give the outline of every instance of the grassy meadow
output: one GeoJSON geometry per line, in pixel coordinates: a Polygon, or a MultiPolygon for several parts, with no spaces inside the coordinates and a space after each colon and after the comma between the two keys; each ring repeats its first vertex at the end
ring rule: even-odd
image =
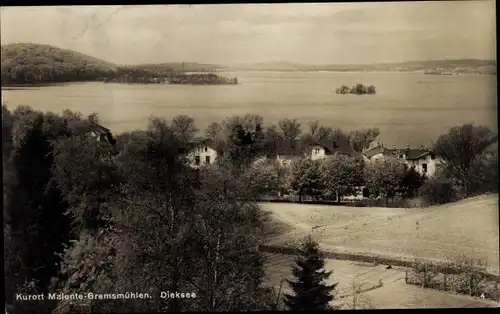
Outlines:
{"type": "Polygon", "coordinates": [[[410,260],[416,257],[425,259],[441,261],[455,258],[463,254],[476,256],[486,260],[490,272],[499,275],[499,236],[498,213],[498,194],[475,197],[454,203],[426,208],[405,209],[401,208],[364,208],[337,206],[268,203],[263,207],[271,212],[272,216],[283,232],[270,238],[269,245],[292,245],[309,233],[319,242],[323,251],[370,254],[410,260]]]}

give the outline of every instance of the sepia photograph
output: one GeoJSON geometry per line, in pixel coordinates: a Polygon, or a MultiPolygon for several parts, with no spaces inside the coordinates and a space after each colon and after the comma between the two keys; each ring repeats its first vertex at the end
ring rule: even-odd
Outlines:
{"type": "Polygon", "coordinates": [[[418,1],[245,4],[6,6],[0,8],[5,314],[48,313],[54,314],[267,311],[317,311],[378,309],[451,308],[500,308],[500,251],[498,179],[496,4],[494,0],[468,1],[418,1]]]}

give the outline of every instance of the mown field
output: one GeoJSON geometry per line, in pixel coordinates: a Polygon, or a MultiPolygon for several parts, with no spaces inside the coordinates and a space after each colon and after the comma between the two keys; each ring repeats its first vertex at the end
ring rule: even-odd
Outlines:
{"type": "MultiPolygon", "coordinates": [[[[326,265],[326,269],[333,272],[327,284],[338,283],[336,299],[332,303],[346,309],[353,309],[374,308],[378,309],[401,308],[438,308],[493,307],[498,306],[497,302],[465,296],[451,294],[446,292],[420,288],[412,285],[405,284],[405,269],[397,267],[387,270],[385,265],[375,265],[367,263],[334,260],[328,259],[326,265]],[[362,292],[353,296],[354,289],[362,292]]],[[[294,263],[293,256],[278,254],[267,254],[269,260],[267,270],[268,283],[274,286],[277,292],[281,283],[285,278],[292,279],[291,268],[294,263]]],[[[282,293],[291,293],[290,289],[287,284],[283,282],[282,293]]]]}
{"type": "Polygon", "coordinates": [[[499,239],[498,194],[471,198],[454,203],[426,208],[409,209],[385,208],[362,208],[335,206],[267,203],[262,205],[272,214],[273,220],[280,231],[269,239],[268,245],[294,245],[304,236],[310,234],[317,240],[323,251],[371,254],[409,260],[416,257],[425,259],[443,261],[456,258],[461,255],[471,255],[486,260],[490,273],[499,274],[499,239]]]}

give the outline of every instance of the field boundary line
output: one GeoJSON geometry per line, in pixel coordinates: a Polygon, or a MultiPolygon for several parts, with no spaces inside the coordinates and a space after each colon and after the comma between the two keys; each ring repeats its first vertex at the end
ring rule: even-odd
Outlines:
{"type": "MultiPolygon", "coordinates": [[[[362,262],[373,263],[375,262],[382,265],[389,265],[407,268],[412,268],[414,263],[413,259],[407,258],[399,258],[384,256],[377,254],[348,253],[327,251],[322,250],[321,252],[327,259],[344,260],[362,262]]],[[[296,247],[284,246],[263,245],[259,245],[259,251],[267,253],[283,254],[288,255],[297,255],[296,247]]],[[[422,260],[422,262],[431,262],[436,264],[438,272],[449,274],[456,273],[456,270],[450,267],[443,262],[427,260],[422,260]]],[[[483,274],[490,280],[500,282],[500,276],[486,272],[483,274]]]]}

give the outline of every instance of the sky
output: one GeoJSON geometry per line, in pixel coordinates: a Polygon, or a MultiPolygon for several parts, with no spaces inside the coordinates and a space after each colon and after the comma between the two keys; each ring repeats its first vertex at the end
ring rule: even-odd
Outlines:
{"type": "Polygon", "coordinates": [[[404,2],[307,4],[243,4],[152,6],[96,6],[2,7],[0,15],[1,29],[1,43],[30,42],[48,44],[89,54],[95,57],[121,64],[133,64],[175,62],[196,62],[226,65],[274,61],[310,64],[361,64],[440,59],[471,58],[496,60],[496,38],[495,1],[469,1],[404,2]]]}

